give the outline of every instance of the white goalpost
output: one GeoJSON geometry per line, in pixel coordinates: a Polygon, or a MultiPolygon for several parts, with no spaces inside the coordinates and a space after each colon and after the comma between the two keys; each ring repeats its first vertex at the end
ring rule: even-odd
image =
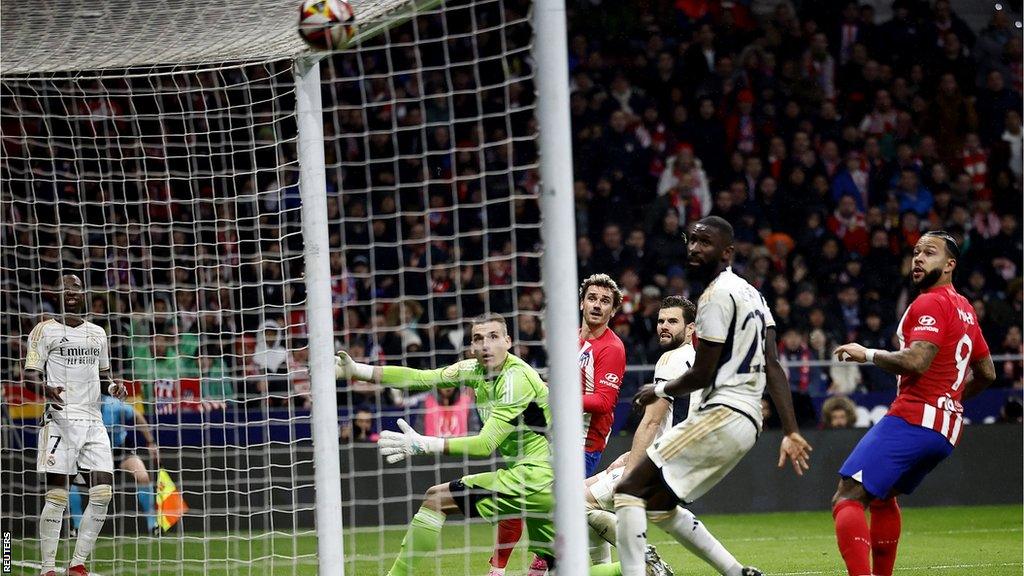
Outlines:
{"type": "MultiPolygon", "coordinates": [[[[576,291],[564,6],[544,0],[353,1],[360,32],[350,46],[332,53],[310,53],[295,32],[299,1],[212,2],[76,1],[58,4],[4,3],[0,68],[0,354],[3,388],[0,518],[12,535],[15,569],[30,574],[39,567],[37,524],[45,487],[35,468],[41,401],[21,386],[27,334],[38,321],[61,317],[56,292],[61,274],[78,274],[87,291],[85,316],[109,333],[114,379],[128,383],[136,420],[116,423],[129,433],[117,461],[136,453],[148,468],[150,487],[127,473],[115,472],[114,499],[88,568],[100,575],[237,575],[376,574],[386,571],[426,486],[503,464],[444,457],[386,466],[377,454],[372,437],[402,416],[416,425],[474,432],[480,427],[467,394],[452,398],[334,381],[333,355],[341,347],[363,361],[432,369],[463,358],[469,318],[491,311],[507,318],[516,353],[541,370],[550,383],[554,450],[581,456],[555,459],[559,574],[583,573],[586,565],[579,380],[576,365],[576,291]],[[172,479],[189,510],[165,515],[172,526],[152,528],[162,510],[147,511],[142,494],[156,490],[158,469],[172,479]],[[156,443],[150,451],[139,417],[145,417],[156,443]]],[[[435,567],[477,573],[494,542],[485,526],[473,521],[447,527],[435,567]]],[[[70,511],[62,531],[57,566],[65,566],[74,544],[70,511]]]]}

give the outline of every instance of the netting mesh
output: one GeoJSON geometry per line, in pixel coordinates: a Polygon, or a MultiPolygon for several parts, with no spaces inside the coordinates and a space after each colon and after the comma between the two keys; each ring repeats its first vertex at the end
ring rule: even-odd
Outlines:
{"type": "MultiPolygon", "coordinates": [[[[3,138],[0,243],[4,389],[3,516],[14,535],[16,566],[30,572],[39,564],[37,524],[45,486],[35,469],[40,400],[20,385],[28,333],[37,322],[61,315],[56,289],[63,273],[81,276],[87,290],[87,318],[108,330],[114,379],[129,382],[132,406],[152,425],[159,462],[152,458],[141,433],[129,432],[126,446],[139,454],[153,483],[160,467],[176,482],[190,509],[174,527],[153,537],[132,476],[118,472],[110,515],[89,567],[100,574],[309,574],[316,566],[303,272],[293,79],[290,59],[246,63],[139,68],[138,53],[128,58],[132,36],[117,50],[34,70],[136,66],[105,71],[13,75],[6,47],[2,85],[3,138]]],[[[336,347],[344,347],[360,360],[423,367],[441,366],[462,358],[468,318],[487,311],[507,316],[518,355],[543,367],[535,133],[528,2],[484,0],[428,8],[349,49],[332,55],[322,64],[330,253],[336,347]]],[[[379,527],[406,524],[425,486],[460,476],[469,468],[467,461],[425,462],[382,470],[372,444],[362,444],[402,415],[429,433],[459,435],[477,430],[471,396],[413,395],[338,382],[340,428],[348,574],[384,572],[398,550],[394,535],[379,527]]],[[[451,554],[491,545],[471,539],[469,529],[444,546],[451,554]]],[[[67,560],[74,545],[65,525],[57,565],[67,560]]],[[[478,470],[499,464],[485,459],[478,470]]],[[[179,22],[181,10],[165,15],[179,22]]]]}
{"type": "MultiPolygon", "coordinates": [[[[518,355],[539,366],[546,362],[541,350],[539,220],[536,192],[536,134],[527,2],[449,2],[440,16],[421,17],[353,50],[335,55],[324,69],[328,181],[344,193],[328,198],[332,266],[339,344],[359,360],[424,368],[440,367],[461,359],[468,334],[466,320],[487,311],[507,316],[518,355]]],[[[358,386],[345,388],[341,404],[351,410],[352,418],[343,418],[343,500],[352,504],[345,514],[354,573],[385,573],[395,556],[402,530],[382,531],[380,526],[404,527],[414,514],[427,487],[458,478],[468,470],[492,469],[501,463],[487,458],[474,467],[466,459],[431,459],[383,468],[370,441],[381,428],[395,429],[394,420],[402,416],[421,432],[440,436],[469,434],[478,430],[470,390],[404,396],[394,391],[358,386]]],[[[469,553],[486,551],[494,543],[476,538],[468,527],[452,527],[437,555],[435,568],[457,566],[466,574],[482,569],[469,553]]]]}
{"type": "MultiPolygon", "coordinates": [[[[308,380],[302,360],[305,353],[304,326],[291,311],[303,307],[303,288],[292,80],[288,61],[241,67],[177,71],[151,75],[107,75],[60,79],[3,80],[3,298],[4,368],[6,391],[4,508],[11,526],[27,548],[18,558],[36,558],[35,525],[43,488],[34,468],[39,400],[19,387],[28,333],[37,322],[61,315],[55,292],[63,273],[81,277],[88,293],[87,318],[108,330],[114,378],[128,382],[136,409],[154,425],[159,465],[171,472],[192,510],[170,531],[149,539],[151,521],[135,502],[137,487],[129,474],[117,478],[118,491],[107,530],[94,555],[100,573],[206,573],[206,565],[232,569],[253,565],[300,567],[305,559],[297,548],[297,522],[311,506],[297,504],[296,492],[311,485],[310,450],[291,439],[308,435],[308,380]],[[283,544],[272,531],[289,535],[283,544]]],[[[137,447],[154,481],[158,463],[150,458],[142,435],[132,432],[115,456],[120,465],[137,447]]]]}

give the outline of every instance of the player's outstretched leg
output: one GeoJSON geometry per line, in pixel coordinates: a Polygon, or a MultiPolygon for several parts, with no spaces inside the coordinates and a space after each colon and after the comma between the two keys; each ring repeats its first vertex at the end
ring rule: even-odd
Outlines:
{"type": "Polygon", "coordinates": [[[874,499],[870,505],[870,527],[872,566],[872,573],[876,576],[892,576],[901,530],[901,513],[895,496],[887,499],[874,499]]]}
{"type": "Polygon", "coordinates": [[[707,529],[704,524],[697,519],[693,513],[682,507],[677,506],[672,510],[664,512],[648,512],[647,516],[654,523],[667,533],[671,535],[692,553],[714,568],[721,574],[731,576],[742,576],[744,568],[736,559],[707,529]]]}
{"type": "Polygon", "coordinates": [[[108,505],[113,496],[112,487],[113,477],[111,473],[103,472],[92,472],[90,480],[89,501],[81,522],[69,573],[71,575],[76,568],[83,567],[78,571],[84,574],[84,564],[91,554],[106,518],[108,505]]]}
{"type": "Polygon", "coordinates": [[[439,484],[428,489],[423,503],[413,518],[402,542],[398,556],[388,573],[388,576],[417,576],[425,573],[416,569],[419,561],[437,549],[440,531],[449,513],[459,511],[453,498],[448,484],[439,484]]]}
{"type": "Polygon", "coordinates": [[[44,506],[40,514],[39,530],[42,572],[42,575],[55,570],[55,562],[63,520],[64,512],[68,504],[67,478],[61,475],[47,474],[47,489],[44,506]]]}

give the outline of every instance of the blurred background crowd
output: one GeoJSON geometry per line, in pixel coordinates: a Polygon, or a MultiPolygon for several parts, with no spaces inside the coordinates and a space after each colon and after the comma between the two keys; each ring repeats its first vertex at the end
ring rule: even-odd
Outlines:
{"type": "MultiPolygon", "coordinates": [[[[796,394],[808,398],[894,390],[895,380],[876,368],[826,366],[835,345],[854,340],[873,347],[892,349],[898,316],[912,297],[907,279],[911,249],[923,231],[945,228],[962,243],[956,286],[973,304],[994,355],[1022,353],[1022,38],[1019,13],[995,8],[986,27],[971,29],[945,1],[895,0],[881,17],[873,3],[687,0],[622,3],[582,0],[570,3],[569,58],[579,278],[601,271],[615,277],[626,296],[612,327],[625,343],[629,365],[651,366],[659,355],[655,327],[659,303],[666,294],[699,295],[685,274],[683,231],[709,213],[725,217],[737,230],[735,270],[764,292],[779,327],[781,356],[796,394]]],[[[195,381],[195,399],[303,409],[309,406],[297,167],[287,65],[273,64],[165,77],[67,82],[49,91],[6,87],[3,146],[7,150],[2,295],[5,300],[3,352],[5,379],[17,383],[27,331],[56,304],[45,292],[62,272],[81,271],[91,295],[91,318],[109,329],[114,344],[115,374],[137,383],[141,398],[159,401],[162,382],[195,381]],[[61,121],[38,119],[63,108],[77,111],[61,121]],[[238,123],[225,110],[239,105],[247,111],[238,123]]],[[[508,316],[517,355],[544,368],[534,103],[526,1],[500,3],[452,4],[444,17],[425,15],[354,52],[334,54],[323,70],[331,263],[337,343],[360,359],[434,368],[461,358],[466,318],[491,310],[508,316]]],[[[391,392],[339,383],[339,400],[357,415],[341,432],[345,439],[373,438],[372,412],[387,404],[469,407],[470,398],[448,393],[410,399],[391,392]]],[[[998,387],[1022,387],[1021,361],[997,362],[998,387]]],[[[457,431],[473,424],[462,416],[432,423],[457,431]]],[[[837,398],[822,421],[849,408],[837,398]]]]}

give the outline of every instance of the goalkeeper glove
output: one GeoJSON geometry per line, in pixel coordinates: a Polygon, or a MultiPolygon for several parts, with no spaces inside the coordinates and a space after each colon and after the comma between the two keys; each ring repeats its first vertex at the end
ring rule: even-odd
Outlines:
{"type": "Polygon", "coordinates": [[[419,435],[404,419],[398,419],[398,426],[402,432],[386,431],[381,432],[378,444],[381,453],[388,463],[396,463],[410,456],[429,453],[440,453],[444,451],[444,438],[419,435]]]}
{"type": "Polygon", "coordinates": [[[337,353],[335,371],[336,379],[353,379],[364,381],[373,381],[374,366],[356,362],[344,350],[337,353]]]}

